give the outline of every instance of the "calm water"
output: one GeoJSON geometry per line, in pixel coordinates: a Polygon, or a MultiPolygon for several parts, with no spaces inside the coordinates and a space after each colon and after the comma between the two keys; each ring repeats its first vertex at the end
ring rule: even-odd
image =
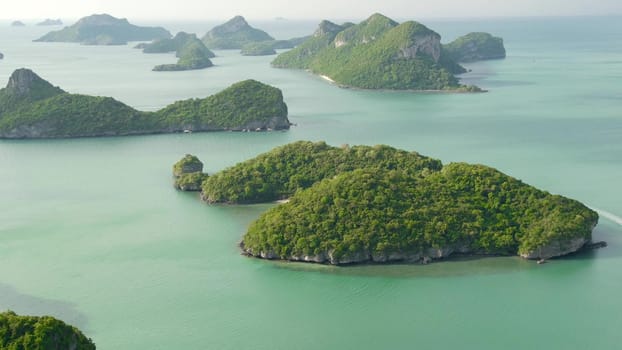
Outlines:
{"type": "MultiPolygon", "coordinates": [[[[146,55],[129,47],[93,47],[70,44],[29,42],[48,30],[40,27],[11,28],[0,22],[0,81],[3,85],[15,68],[28,67],[69,92],[112,96],[142,110],[155,110],[177,99],[209,95],[241,79],[254,78],[282,88],[296,127],[286,133],[218,133],[68,140],[0,141],[0,308],[27,314],[52,314],[80,327],[103,349],[410,349],[416,347],[491,349],[547,348],[552,349],[619,349],[622,319],[622,190],[622,17],[425,22],[448,40],[468,31],[489,31],[505,38],[508,59],[468,65],[473,71],[464,78],[491,91],[485,94],[423,94],[342,90],[304,72],[270,69],[270,57],[242,57],[235,52],[217,51],[216,67],[196,72],[151,73],[153,65],[176,61],[172,54],[146,55]],[[514,258],[495,258],[445,262],[429,265],[364,266],[344,268],[259,261],[240,256],[236,245],[249,223],[271,205],[221,207],[203,205],[194,194],[178,193],[171,187],[171,165],[187,152],[200,156],[210,174],[274,147],[300,139],[325,140],[333,145],[384,143],[444,160],[489,164],[538,187],[575,198],[606,213],[595,230],[595,239],[610,242],[606,249],[540,265],[514,258]]],[[[273,22],[260,25],[281,39],[311,32],[315,23],[273,22]]],[[[204,32],[211,26],[177,23],[168,28],[204,32]]]]}

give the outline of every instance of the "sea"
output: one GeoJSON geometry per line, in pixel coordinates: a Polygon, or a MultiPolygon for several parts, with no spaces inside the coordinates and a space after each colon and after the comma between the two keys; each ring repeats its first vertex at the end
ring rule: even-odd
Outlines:
{"type": "MultiPolygon", "coordinates": [[[[144,54],[132,46],[86,46],[69,43],[39,43],[32,41],[55,27],[15,27],[0,21],[0,85],[4,85],[15,68],[26,67],[68,92],[113,97],[140,110],[156,110],[176,100],[209,96],[240,80],[254,78],[282,89],[293,127],[289,131],[252,133],[225,132],[49,140],[0,140],[0,309],[31,315],[52,315],[78,327],[103,350],[210,349],[507,349],[619,349],[622,345],[622,88],[622,17],[599,17],[460,19],[418,19],[442,35],[444,43],[469,32],[484,31],[503,37],[508,58],[467,64],[462,81],[489,90],[478,94],[426,93],[342,89],[306,72],[270,68],[274,56],[244,57],[237,51],[217,51],[213,69],[182,72],[151,72],[153,65],[175,62],[174,54],[144,54]],[[607,241],[608,247],[538,264],[515,257],[470,258],[436,262],[429,265],[405,264],[340,267],[259,260],[242,256],[237,245],[250,223],[274,204],[228,206],[204,204],[195,193],[178,193],[172,186],[172,164],[188,153],[197,155],[211,174],[271,149],[298,140],[325,141],[332,145],[386,144],[450,162],[484,163],[543,190],[577,199],[601,213],[593,239],[607,241]]],[[[250,23],[281,39],[311,34],[319,21],[276,20],[250,23]]],[[[184,30],[202,35],[216,23],[159,23],[173,32],[184,30]]]]}

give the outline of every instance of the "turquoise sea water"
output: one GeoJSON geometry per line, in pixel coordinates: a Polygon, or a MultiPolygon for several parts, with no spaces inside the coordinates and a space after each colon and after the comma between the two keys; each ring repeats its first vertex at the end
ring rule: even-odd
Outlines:
{"type": "MultiPolygon", "coordinates": [[[[282,88],[295,127],[284,133],[215,133],[65,140],[0,141],[0,308],[27,314],[52,314],[83,329],[101,349],[408,349],[420,347],[482,349],[547,348],[551,349],[620,348],[622,316],[622,190],[622,17],[593,18],[425,21],[448,40],[470,31],[489,31],[504,38],[508,59],[470,64],[464,79],[491,91],[484,94],[424,94],[340,89],[306,73],[269,68],[270,57],[243,57],[232,51],[217,51],[216,67],[201,71],[168,73],[149,71],[156,64],[174,62],[173,54],[144,55],[130,46],[106,47],[30,42],[49,28],[34,27],[14,28],[0,22],[0,83],[4,84],[14,69],[27,66],[56,85],[75,93],[112,96],[139,109],[154,110],[180,98],[208,96],[241,79],[254,78],[282,88]],[[172,187],[171,165],[186,153],[197,154],[210,174],[282,144],[302,139],[325,140],[331,144],[387,144],[449,161],[463,161],[488,164],[538,187],[583,201],[604,213],[594,233],[595,240],[606,240],[610,247],[541,265],[515,258],[491,258],[418,265],[335,267],[261,261],[240,256],[236,245],[248,224],[271,205],[241,206],[206,206],[193,194],[176,192],[172,187]]],[[[314,23],[257,23],[281,39],[312,32],[314,23]]],[[[168,24],[168,28],[204,31],[199,24],[168,24]]]]}

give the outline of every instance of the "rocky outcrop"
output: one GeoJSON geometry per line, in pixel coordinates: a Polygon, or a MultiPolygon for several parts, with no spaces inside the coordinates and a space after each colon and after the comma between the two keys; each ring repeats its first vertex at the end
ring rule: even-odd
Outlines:
{"type": "Polygon", "coordinates": [[[548,244],[541,247],[535,250],[520,254],[521,257],[532,260],[537,259],[548,259],[561,256],[570,254],[579,251],[590,241],[585,238],[575,238],[570,240],[564,241],[553,241],[548,244]]]}
{"type": "Polygon", "coordinates": [[[319,25],[317,29],[313,34],[313,37],[322,37],[328,35],[335,35],[345,29],[344,28],[344,27],[336,24],[327,20],[323,20],[319,25]]]}
{"type": "Polygon", "coordinates": [[[173,175],[175,179],[174,186],[177,189],[183,191],[200,191],[202,183],[209,175],[203,172],[203,164],[195,155],[186,154],[181,160],[174,164],[173,169],[173,175]]]}
{"type": "Polygon", "coordinates": [[[190,154],[186,154],[181,160],[174,164],[173,169],[173,175],[176,177],[186,174],[198,172],[203,172],[203,163],[195,156],[190,154]]]}
{"type": "Polygon", "coordinates": [[[412,59],[423,54],[432,58],[435,63],[439,61],[441,53],[440,35],[436,33],[429,33],[422,35],[415,35],[412,39],[412,45],[407,47],[401,47],[398,53],[398,58],[408,59],[412,59]]]}

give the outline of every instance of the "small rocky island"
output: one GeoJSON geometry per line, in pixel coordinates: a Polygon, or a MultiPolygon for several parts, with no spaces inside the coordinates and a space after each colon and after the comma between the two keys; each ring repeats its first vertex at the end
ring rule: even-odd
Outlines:
{"type": "Polygon", "coordinates": [[[203,36],[202,40],[209,49],[241,49],[245,44],[268,41],[272,41],[275,39],[264,31],[251,27],[242,16],[236,16],[223,24],[215,27],[209,31],[203,36]]]}
{"type": "Polygon", "coordinates": [[[78,329],[50,316],[20,316],[11,311],[0,313],[0,345],[0,349],[22,349],[27,350],[32,349],[85,350],[95,350],[96,346],[90,338],[88,338],[78,329]]]}
{"type": "Polygon", "coordinates": [[[266,41],[268,42],[249,43],[242,46],[241,51],[242,56],[258,56],[275,55],[276,53],[274,46],[274,41],[266,41]]]}
{"type": "Polygon", "coordinates": [[[174,164],[173,169],[173,175],[175,180],[174,185],[175,188],[183,191],[200,191],[203,181],[208,178],[208,174],[203,173],[203,164],[195,155],[186,154],[181,160],[174,164]]]}
{"type": "Polygon", "coordinates": [[[458,62],[470,62],[494,59],[502,59],[506,57],[506,52],[503,43],[503,38],[495,37],[488,33],[478,32],[473,32],[461,37],[446,45],[444,45],[444,48],[451,58],[458,62]]]}
{"type": "Polygon", "coordinates": [[[25,23],[21,22],[23,21],[15,20],[17,21],[13,21],[11,24],[12,27],[21,27],[25,26],[25,23]]]}
{"type": "Polygon", "coordinates": [[[62,19],[50,19],[48,18],[41,22],[37,23],[37,26],[52,26],[61,25],[64,23],[60,20],[62,19]]]}
{"type": "Polygon", "coordinates": [[[136,48],[142,49],[144,53],[160,53],[175,52],[178,59],[177,64],[169,64],[159,65],[153,68],[154,71],[176,71],[200,69],[211,67],[213,64],[210,59],[216,55],[204,45],[202,41],[197,38],[195,34],[189,34],[184,32],[180,32],[173,38],[158,39],[150,43],[137,45],[136,48]]]}
{"type": "Polygon", "coordinates": [[[148,41],[163,38],[170,38],[171,34],[165,29],[161,27],[143,27],[130,24],[127,19],[122,19],[116,18],[107,14],[95,14],[81,19],[76,23],[70,26],[57,31],[53,31],[33,41],[40,42],[75,42],[87,45],[125,45],[129,41],[148,41]]]}
{"type": "Polygon", "coordinates": [[[205,178],[202,184],[202,199],[212,203],[255,203],[286,199],[286,203],[273,207],[251,224],[241,243],[244,254],[256,257],[340,265],[353,263],[426,262],[449,257],[453,254],[488,255],[518,255],[527,259],[546,259],[572,253],[591,245],[592,231],[598,221],[598,214],[577,201],[537,189],[487,166],[462,163],[443,164],[438,160],[387,146],[353,146],[331,147],[322,142],[301,141],[280,147],[205,178]]]}
{"type": "Polygon", "coordinates": [[[218,93],[208,97],[177,101],[156,112],[147,112],[139,111],[110,97],[99,97],[68,93],[44,80],[29,69],[18,69],[12,74],[6,87],[0,90],[0,138],[58,138],[131,135],[184,132],[217,131],[259,131],[288,129],[290,125],[287,115],[287,107],[283,100],[282,92],[277,88],[252,80],[239,82],[218,93]]]}
{"type": "MultiPolygon", "coordinates": [[[[467,72],[465,68],[458,64],[452,53],[442,44],[440,35],[422,24],[414,21],[408,21],[401,24],[381,14],[376,13],[359,24],[347,23],[340,25],[327,21],[322,21],[313,35],[295,48],[276,57],[272,64],[276,68],[305,69],[322,76],[340,86],[368,89],[417,90],[473,92],[481,91],[478,87],[461,85],[456,75],[467,72]]],[[[472,45],[480,45],[480,40],[469,40],[472,45]]],[[[461,48],[455,52],[463,52],[461,48]]]]}

